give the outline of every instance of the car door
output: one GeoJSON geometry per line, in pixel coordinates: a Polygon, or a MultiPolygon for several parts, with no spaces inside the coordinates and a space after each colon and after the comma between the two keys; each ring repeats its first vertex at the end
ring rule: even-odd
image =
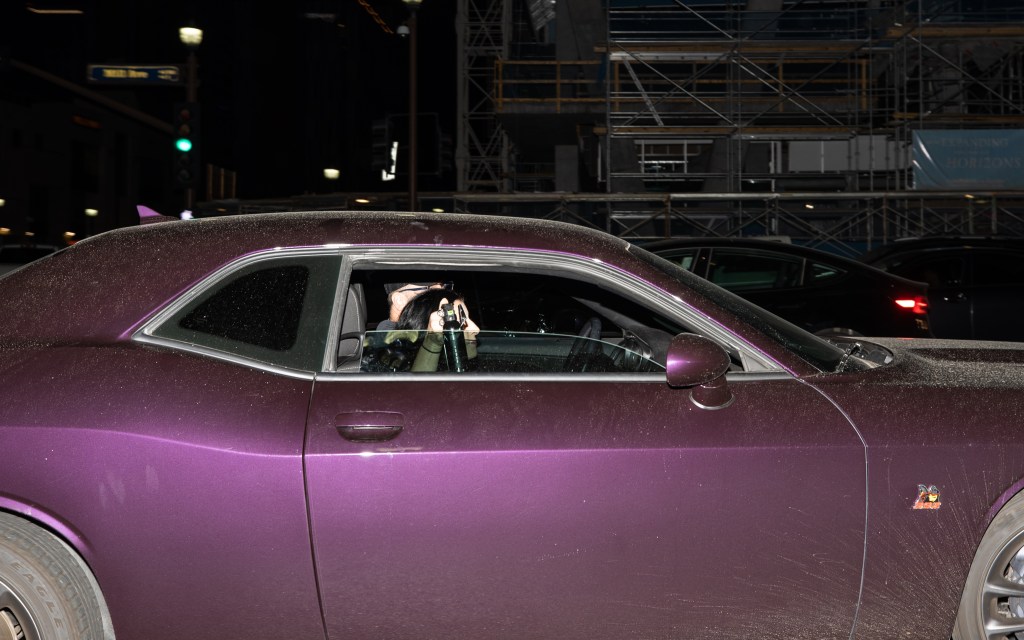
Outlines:
{"type": "MultiPolygon", "coordinates": [[[[719,410],[699,409],[686,389],[669,388],[662,373],[325,373],[317,378],[310,405],[305,463],[313,545],[328,637],[637,638],[782,634],[792,639],[848,636],[855,616],[864,553],[865,461],[862,443],[845,417],[814,388],[784,372],[735,372],[728,381],[735,401],[719,410]]],[[[587,277],[615,295],[624,285],[595,264],[587,277]]],[[[649,304],[667,305],[673,296],[637,281],[630,293],[643,293],[649,304]]],[[[565,257],[551,255],[546,269],[556,273],[565,257]]]]}
{"type": "Polygon", "coordinates": [[[941,251],[890,263],[885,270],[896,275],[928,283],[928,321],[933,335],[938,338],[970,339],[974,337],[972,322],[972,294],[968,279],[969,275],[968,257],[961,251],[941,251]]]}
{"type": "Polygon", "coordinates": [[[1024,262],[1020,253],[1016,252],[979,248],[971,251],[971,282],[973,338],[985,340],[1024,340],[1024,333],[1020,320],[1024,313],[1024,262]]]}

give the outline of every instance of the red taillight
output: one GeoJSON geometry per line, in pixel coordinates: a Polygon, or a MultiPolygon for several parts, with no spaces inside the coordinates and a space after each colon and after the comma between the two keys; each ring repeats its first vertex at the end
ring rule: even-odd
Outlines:
{"type": "Polygon", "coordinates": [[[927,313],[928,302],[926,296],[915,296],[912,298],[899,298],[895,299],[895,303],[901,308],[912,312],[913,313],[923,315],[927,313]]]}

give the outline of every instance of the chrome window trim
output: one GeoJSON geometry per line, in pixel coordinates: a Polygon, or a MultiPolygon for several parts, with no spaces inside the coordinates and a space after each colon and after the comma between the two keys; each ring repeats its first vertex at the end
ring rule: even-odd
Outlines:
{"type": "MultiPolygon", "coordinates": [[[[453,382],[457,381],[529,383],[536,382],[596,382],[622,384],[631,384],[638,383],[667,385],[665,372],[630,373],[626,372],[606,373],[480,373],[476,372],[462,373],[403,372],[389,373],[365,373],[326,372],[316,375],[316,382],[388,382],[392,383],[429,382],[453,382]]],[[[795,379],[786,371],[773,371],[771,372],[729,372],[726,376],[727,380],[733,383],[786,380],[795,379]]]]}
{"type": "MultiPolygon", "coordinates": [[[[246,356],[242,356],[184,341],[153,335],[153,331],[220,282],[224,277],[255,264],[286,258],[341,256],[342,252],[336,245],[322,247],[276,248],[255,252],[232,260],[210,274],[148,319],[131,335],[131,340],[140,343],[165,347],[265,371],[292,378],[311,380],[315,379],[316,371],[294,369],[246,356]]],[[[330,322],[332,328],[342,306],[336,294],[330,322]]],[[[327,361],[330,346],[329,342],[322,361],[327,361]]],[[[339,287],[342,280],[339,273],[335,286],[339,287]]],[[[341,260],[342,268],[345,262],[341,260]]]]}
{"type": "Polygon", "coordinates": [[[211,349],[199,345],[143,334],[137,333],[131,337],[133,341],[145,344],[166,347],[179,351],[207,357],[249,368],[263,371],[295,379],[300,379],[312,381],[316,378],[317,372],[292,369],[266,362],[211,349]]]}
{"type": "MultiPolygon", "coordinates": [[[[470,378],[463,374],[372,374],[363,372],[337,373],[333,372],[337,332],[343,308],[343,294],[351,279],[351,272],[369,264],[382,268],[432,268],[447,267],[460,270],[488,268],[511,270],[518,268],[534,269],[545,273],[555,269],[563,275],[574,275],[596,284],[605,285],[641,304],[655,307],[669,319],[694,328],[738,354],[746,371],[730,375],[754,376],[764,374],[790,376],[775,362],[752,345],[681,300],[619,268],[596,259],[563,252],[527,249],[513,250],[482,247],[451,247],[391,245],[335,245],[330,246],[268,249],[242,256],[220,267],[148,319],[130,337],[135,342],[166,347],[297,379],[382,380],[395,379],[454,380],[470,378]],[[330,329],[321,372],[292,369],[249,357],[235,355],[188,342],[154,336],[153,331],[228,275],[256,263],[285,257],[289,258],[334,255],[346,258],[341,261],[334,306],[331,312],[330,329]]],[[[596,374],[471,374],[473,380],[580,380],[665,381],[662,374],[596,374]]]]}

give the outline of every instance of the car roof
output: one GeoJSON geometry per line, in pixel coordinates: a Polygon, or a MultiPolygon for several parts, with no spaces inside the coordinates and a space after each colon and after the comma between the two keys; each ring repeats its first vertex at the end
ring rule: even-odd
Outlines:
{"type": "Polygon", "coordinates": [[[865,252],[859,259],[863,262],[871,264],[886,260],[894,256],[914,252],[935,251],[947,249],[995,248],[1019,251],[1024,251],[1024,238],[1016,237],[984,236],[935,236],[926,237],[900,238],[865,252]]]}
{"type": "Polygon", "coordinates": [[[818,262],[842,269],[848,273],[890,284],[901,284],[914,287],[927,287],[926,283],[916,281],[884,271],[870,264],[814,248],[773,240],[750,238],[680,238],[646,243],[643,248],[654,253],[667,252],[677,248],[695,248],[699,247],[718,248],[726,247],[737,248],[753,248],[806,259],[818,262]]]}
{"type": "Polygon", "coordinates": [[[752,238],[726,238],[717,237],[713,238],[676,238],[651,242],[640,246],[645,249],[654,253],[666,252],[677,249],[706,247],[713,248],[731,247],[736,248],[752,248],[805,258],[848,265],[856,265],[850,268],[856,268],[864,266],[856,260],[823,250],[776,240],[752,238]]]}
{"type": "Polygon", "coordinates": [[[354,245],[448,246],[472,246],[570,253],[604,261],[645,264],[640,257],[631,256],[629,242],[581,226],[543,220],[462,214],[417,214],[394,212],[317,212],[257,214],[154,223],[114,230],[87,239],[32,266],[7,274],[0,282],[0,317],[6,318],[0,327],[0,337],[36,337],[43,340],[62,335],[104,340],[126,336],[151,313],[228,262],[245,255],[283,247],[314,247],[354,245]]]}

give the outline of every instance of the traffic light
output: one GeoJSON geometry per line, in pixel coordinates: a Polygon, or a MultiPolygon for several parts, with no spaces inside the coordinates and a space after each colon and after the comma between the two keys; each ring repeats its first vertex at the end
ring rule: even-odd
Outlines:
{"type": "Polygon", "coordinates": [[[372,168],[391,174],[395,174],[395,161],[390,154],[395,138],[390,116],[372,121],[372,168]]]}
{"type": "Polygon", "coordinates": [[[186,102],[175,104],[174,121],[174,136],[175,156],[173,169],[175,184],[183,188],[193,188],[198,186],[200,175],[199,147],[198,140],[200,116],[198,104],[186,102]]]}
{"type": "MultiPolygon", "coordinates": [[[[397,176],[407,176],[409,169],[409,154],[411,150],[410,127],[410,119],[408,114],[389,114],[384,118],[376,120],[372,123],[372,168],[382,171],[382,179],[389,180],[397,176]]],[[[441,174],[443,170],[439,163],[446,157],[442,145],[438,114],[433,112],[418,113],[417,122],[417,174],[424,176],[441,174]]]]}
{"type": "Polygon", "coordinates": [[[454,170],[454,140],[452,135],[443,132],[439,134],[438,163],[438,173],[442,174],[450,172],[454,170]]]}

